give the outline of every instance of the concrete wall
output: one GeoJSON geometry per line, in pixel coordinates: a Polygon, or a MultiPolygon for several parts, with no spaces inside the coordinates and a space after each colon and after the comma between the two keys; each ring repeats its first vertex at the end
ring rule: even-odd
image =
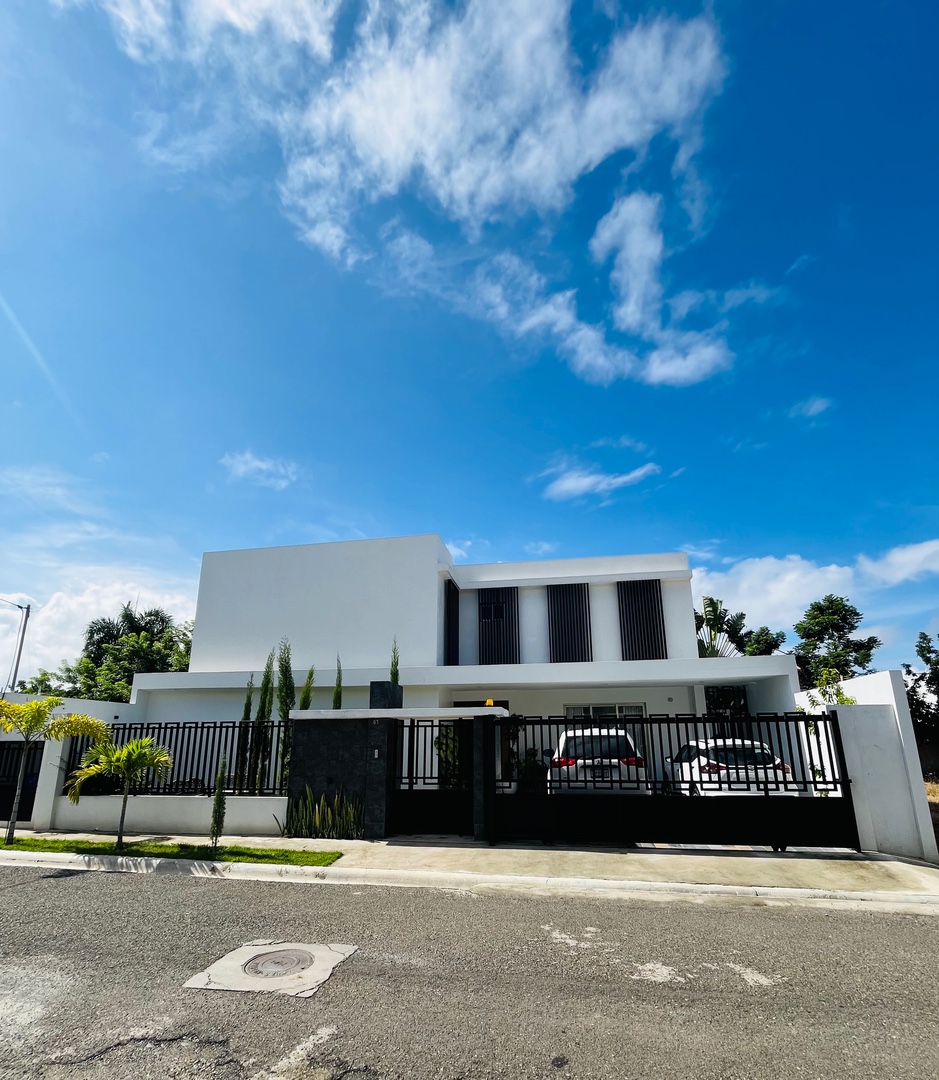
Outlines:
{"type": "MultiPolygon", "coordinates": [[[[821,711],[834,710],[838,713],[857,817],[861,844],[866,849],[939,862],[939,855],[929,813],[920,764],[902,673],[895,670],[875,673],[841,682],[842,690],[859,703],[853,706],[828,706],[821,711]]],[[[800,692],[796,697],[798,705],[814,712],[808,701],[808,692],[800,692]]]]}
{"type": "MultiPolygon", "coordinates": [[[[165,835],[180,834],[207,837],[211,822],[212,796],[137,795],[128,799],[125,832],[165,835]]],[[[96,832],[114,835],[120,816],[121,796],[84,796],[76,806],[64,796],[56,796],[51,826],[53,830],[96,832]]],[[[225,836],[277,836],[281,834],[273,815],[284,822],[286,812],[286,797],[250,797],[229,795],[226,801],[225,836]]]]}
{"type": "Polygon", "coordinates": [[[333,665],[337,651],[347,667],[388,667],[393,639],[396,635],[403,664],[437,665],[438,655],[438,565],[449,562],[449,554],[437,535],[208,553],[202,559],[190,671],[261,670],[268,651],[285,635],[290,641],[298,664],[333,665]]]}
{"type": "Polygon", "coordinates": [[[449,707],[456,700],[485,700],[486,696],[493,696],[501,700],[508,700],[510,712],[517,712],[529,716],[564,716],[566,705],[603,704],[642,704],[647,713],[686,713],[694,711],[694,695],[692,687],[644,686],[613,687],[511,688],[497,692],[477,694],[465,689],[453,690],[448,701],[441,703],[449,707]]]}

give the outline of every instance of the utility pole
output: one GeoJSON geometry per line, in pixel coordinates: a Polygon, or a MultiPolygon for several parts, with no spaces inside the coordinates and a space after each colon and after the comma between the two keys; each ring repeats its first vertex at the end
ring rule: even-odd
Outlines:
{"type": "Polygon", "coordinates": [[[15,657],[9,684],[2,692],[15,691],[17,676],[25,639],[27,625],[32,605],[22,605],[0,598],[4,602],[18,608],[22,614],[19,629],[15,657]]]}

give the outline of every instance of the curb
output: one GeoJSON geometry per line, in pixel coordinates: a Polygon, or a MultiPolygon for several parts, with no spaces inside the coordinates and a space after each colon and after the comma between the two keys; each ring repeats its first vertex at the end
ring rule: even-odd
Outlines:
{"type": "Polygon", "coordinates": [[[769,886],[747,886],[695,883],[489,874],[466,872],[403,870],[333,866],[319,867],[124,856],[29,852],[1,852],[0,866],[32,866],[90,871],[312,884],[355,885],[441,889],[454,891],[499,890],[561,894],[590,894],[606,898],[667,896],[688,899],[697,896],[762,899],[768,901],[831,901],[861,904],[886,904],[929,909],[929,913],[939,915],[939,894],[888,891],[862,892],[769,886]]]}

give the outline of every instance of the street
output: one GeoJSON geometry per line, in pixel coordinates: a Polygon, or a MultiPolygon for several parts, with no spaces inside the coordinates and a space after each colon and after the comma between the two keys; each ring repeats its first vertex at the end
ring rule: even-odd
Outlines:
{"type": "Polygon", "coordinates": [[[0,1078],[212,1078],[216,1080],[337,1080],[341,1077],[477,1080],[484,1078],[580,1078],[584,1080],[681,1077],[763,1080],[786,1077],[888,1080],[931,1076],[939,1066],[938,920],[929,917],[801,908],[469,894],[416,889],[260,883],[3,867],[0,878],[0,1078]],[[311,999],[182,988],[185,981],[230,950],[260,938],[311,943],[344,943],[358,947],[311,999]]]}

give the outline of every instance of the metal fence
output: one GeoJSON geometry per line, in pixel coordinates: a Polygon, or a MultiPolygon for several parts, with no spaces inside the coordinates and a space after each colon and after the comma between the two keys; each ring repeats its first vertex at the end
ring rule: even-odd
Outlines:
{"type": "Polygon", "coordinates": [[[691,795],[756,793],[813,796],[841,796],[845,771],[835,729],[828,719],[792,713],[735,718],[715,716],[669,715],[610,721],[516,716],[495,721],[496,794],[612,793],[691,795]]]}
{"type": "MultiPolygon", "coordinates": [[[[271,722],[244,725],[234,722],[175,722],[113,725],[113,743],[121,746],[130,740],[149,737],[158,745],[168,748],[173,764],[167,776],[158,780],[152,772],[130,786],[132,794],[175,795],[185,794],[210,795],[214,793],[217,774],[223,755],[226,761],[226,793],[241,795],[286,795],[292,723],[271,722]]],[[[96,778],[83,785],[82,794],[114,794],[122,790],[119,781],[109,778],[96,778]]],[[[72,738],[67,765],[67,777],[80,766],[82,757],[90,744],[89,738],[72,738]]]]}

